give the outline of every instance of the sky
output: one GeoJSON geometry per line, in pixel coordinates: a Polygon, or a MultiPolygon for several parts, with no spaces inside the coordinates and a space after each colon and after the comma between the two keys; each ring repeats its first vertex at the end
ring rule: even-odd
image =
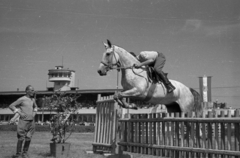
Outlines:
{"type": "Polygon", "coordinates": [[[228,103],[232,106],[239,107],[240,95],[240,11],[240,0],[234,0],[120,0],[25,0],[0,0],[0,91],[9,91],[24,90],[26,86],[30,84],[34,86],[36,90],[46,90],[46,87],[51,87],[52,83],[48,82],[48,70],[53,68],[58,65],[62,65],[63,60],[63,66],[76,71],[76,86],[82,89],[111,89],[117,87],[117,71],[110,71],[106,77],[99,76],[97,72],[103,53],[105,50],[103,43],[108,39],[114,44],[120,46],[128,51],[132,51],[137,53],[148,50],[153,51],[158,51],[164,53],[167,59],[166,64],[163,70],[169,74],[169,78],[179,81],[190,87],[199,88],[199,77],[204,75],[212,76],[212,92],[213,99],[228,103]]]}

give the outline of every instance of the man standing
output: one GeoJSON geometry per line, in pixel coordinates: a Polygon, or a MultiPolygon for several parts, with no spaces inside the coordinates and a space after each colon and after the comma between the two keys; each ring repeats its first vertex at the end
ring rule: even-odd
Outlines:
{"type": "Polygon", "coordinates": [[[28,85],[25,90],[26,94],[25,96],[21,97],[11,104],[9,107],[16,115],[17,112],[20,116],[20,117],[17,128],[17,138],[18,138],[16,155],[12,156],[15,158],[18,158],[22,156],[24,158],[29,158],[28,153],[27,153],[29,148],[32,136],[35,131],[35,125],[34,118],[37,111],[37,106],[35,100],[35,92],[33,86],[29,85],[28,85]],[[22,150],[22,146],[24,144],[23,148],[22,150]]]}

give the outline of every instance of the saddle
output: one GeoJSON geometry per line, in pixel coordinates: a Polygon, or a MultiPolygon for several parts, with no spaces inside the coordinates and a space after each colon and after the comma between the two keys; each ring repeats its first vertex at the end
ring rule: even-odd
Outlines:
{"type": "MultiPolygon", "coordinates": [[[[149,66],[147,66],[146,69],[149,82],[154,83],[162,83],[163,82],[162,79],[154,69],[153,67],[149,66]]],[[[166,75],[164,76],[167,76],[169,74],[167,73],[162,72],[166,75]]]]}

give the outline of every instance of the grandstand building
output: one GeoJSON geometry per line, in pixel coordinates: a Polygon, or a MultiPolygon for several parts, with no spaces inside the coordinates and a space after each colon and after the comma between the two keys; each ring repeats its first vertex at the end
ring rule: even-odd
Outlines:
{"type": "MultiPolygon", "coordinates": [[[[35,118],[36,123],[37,122],[41,121],[42,122],[48,121],[50,118],[55,112],[49,111],[48,109],[42,108],[43,106],[41,102],[41,98],[52,95],[55,91],[63,91],[67,94],[73,94],[77,93],[81,95],[80,96],[77,100],[77,102],[81,103],[83,108],[78,110],[78,114],[74,116],[79,122],[94,122],[95,120],[96,107],[96,103],[98,95],[104,96],[113,95],[116,90],[117,89],[112,89],[90,90],[79,90],[78,87],[75,87],[75,72],[74,70],[66,69],[62,66],[57,66],[53,69],[48,70],[49,82],[53,82],[53,87],[47,87],[45,91],[40,91],[36,90],[36,100],[39,107],[39,110],[35,118]]],[[[0,92],[0,123],[6,123],[13,117],[13,113],[9,110],[8,106],[20,97],[24,95],[25,95],[25,91],[4,91],[0,92]]]]}

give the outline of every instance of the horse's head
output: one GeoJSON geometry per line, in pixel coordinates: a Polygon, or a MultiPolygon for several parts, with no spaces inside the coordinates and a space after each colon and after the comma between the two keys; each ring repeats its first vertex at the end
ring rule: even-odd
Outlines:
{"type": "Polygon", "coordinates": [[[106,51],[103,53],[102,60],[99,67],[98,71],[99,75],[104,76],[102,75],[106,75],[109,70],[113,69],[114,66],[119,66],[119,55],[116,53],[114,48],[115,46],[111,44],[111,43],[108,39],[106,44],[105,42],[104,44],[106,51]]]}

